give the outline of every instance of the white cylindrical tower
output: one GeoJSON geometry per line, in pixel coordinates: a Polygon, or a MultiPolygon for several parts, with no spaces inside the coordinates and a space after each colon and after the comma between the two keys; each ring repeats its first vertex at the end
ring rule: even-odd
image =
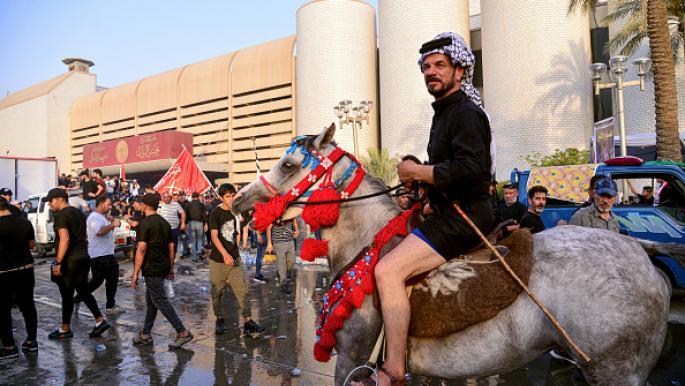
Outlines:
{"type": "Polygon", "coordinates": [[[481,2],[481,22],[484,92],[485,107],[489,114],[497,147],[497,174],[500,179],[507,178],[513,167],[530,167],[521,157],[536,151],[546,155],[557,149],[572,147],[587,149],[592,125],[592,82],[587,68],[591,60],[589,18],[580,12],[567,14],[568,0],[549,0],[532,2],[486,1],[481,2]]]}
{"type": "MultiPolygon", "coordinates": [[[[373,7],[361,1],[345,0],[320,0],[304,4],[297,13],[296,62],[297,134],[315,134],[332,122],[339,123],[333,109],[341,100],[351,100],[354,106],[365,100],[373,102],[368,125],[365,121],[358,131],[359,155],[366,155],[366,148],[378,146],[377,107],[377,88],[375,11],[373,7]]],[[[341,147],[352,152],[354,147],[351,123],[338,128],[335,139],[341,147]]]]}
{"type": "Polygon", "coordinates": [[[469,43],[469,0],[379,0],[379,64],[381,119],[381,145],[389,150],[390,155],[400,155],[413,154],[422,159],[426,159],[426,150],[433,113],[431,106],[433,99],[428,93],[417,61],[419,57],[419,49],[422,44],[432,39],[439,33],[448,31],[457,32],[469,43]]]}

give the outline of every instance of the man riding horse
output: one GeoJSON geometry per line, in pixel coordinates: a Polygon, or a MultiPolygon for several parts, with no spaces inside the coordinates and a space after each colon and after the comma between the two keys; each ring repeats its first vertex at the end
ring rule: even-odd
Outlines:
{"type": "Polygon", "coordinates": [[[431,210],[425,221],[379,262],[374,272],[380,298],[387,343],[386,359],[377,379],[378,385],[404,384],[407,336],[410,322],[410,303],[406,294],[405,282],[415,276],[432,270],[474,247],[478,242],[477,236],[456,211],[452,204],[457,202],[484,234],[493,227],[495,219],[490,206],[489,186],[492,179],[491,130],[479,93],[472,84],[475,60],[474,55],[461,36],[447,31],[421,47],[419,63],[428,92],[436,99],[432,104],[434,114],[427,150],[429,161],[424,166],[407,159],[398,165],[399,179],[406,184],[419,183],[426,187],[431,210]]]}

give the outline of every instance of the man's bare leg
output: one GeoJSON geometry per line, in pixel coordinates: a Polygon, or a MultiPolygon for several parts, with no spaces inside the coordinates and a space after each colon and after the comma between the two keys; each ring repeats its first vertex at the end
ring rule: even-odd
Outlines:
{"type": "MultiPolygon", "coordinates": [[[[379,262],[375,269],[375,276],[380,297],[387,344],[386,360],[383,366],[395,378],[402,379],[406,371],[405,364],[406,347],[410,317],[410,304],[407,296],[405,284],[406,280],[420,274],[431,270],[443,264],[447,261],[422,240],[413,234],[409,234],[403,241],[379,262]]],[[[386,375],[379,373],[378,385],[391,385],[386,375]]]]}

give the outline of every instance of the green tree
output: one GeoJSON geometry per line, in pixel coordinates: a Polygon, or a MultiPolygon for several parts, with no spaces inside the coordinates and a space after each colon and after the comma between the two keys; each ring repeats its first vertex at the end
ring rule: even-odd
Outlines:
{"type": "MultiPolygon", "coordinates": [[[[656,140],[657,158],[661,160],[681,161],[678,121],[678,108],[675,73],[675,58],[685,41],[684,22],[685,5],[683,0],[618,0],[617,9],[605,20],[610,23],[625,19],[624,27],[611,41],[609,45],[611,50],[619,49],[622,54],[632,54],[639,46],[645,37],[649,38],[649,43],[655,91],[656,140]]],[[[569,13],[579,8],[585,13],[593,12],[599,4],[599,0],[570,0],[569,13]]]]}
{"type": "Polygon", "coordinates": [[[360,161],[363,163],[367,172],[379,178],[387,185],[392,185],[397,179],[397,165],[399,162],[399,157],[390,157],[387,149],[383,148],[379,150],[374,148],[367,148],[368,157],[362,156],[360,161]]]}
{"type": "Polygon", "coordinates": [[[521,158],[528,163],[532,167],[558,166],[569,165],[580,165],[589,163],[589,151],[585,150],[580,150],[573,147],[563,150],[555,149],[555,151],[550,155],[543,156],[540,152],[534,152],[521,158]]]}

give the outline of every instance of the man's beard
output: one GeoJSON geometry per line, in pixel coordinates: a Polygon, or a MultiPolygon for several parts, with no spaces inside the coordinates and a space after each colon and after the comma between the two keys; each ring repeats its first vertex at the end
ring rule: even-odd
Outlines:
{"type": "Polygon", "coordinates": [[[443,97],[446,93],[454,87],[455,83],[453,80],[446,83],[436,78],[431,78],[426,81],[427,91],[433,96],[437,98],[443,97]],[[439,88],[433,89],[428,84],[433,80],[437,81],[443,86],[439,88]]]}
{"type": "Polygon", "coordinates": [[[604,213],[610,212],[611,208],[608,206],[606,206],[598,204],[597,203],[596,207],[599,212],[604,213]]]}
{"type": "Polygon", "coordinates": [[[544,211],[544,206],[534,206],[534,208],[533,209],[535,213],[540,214],[544,211]]]}

